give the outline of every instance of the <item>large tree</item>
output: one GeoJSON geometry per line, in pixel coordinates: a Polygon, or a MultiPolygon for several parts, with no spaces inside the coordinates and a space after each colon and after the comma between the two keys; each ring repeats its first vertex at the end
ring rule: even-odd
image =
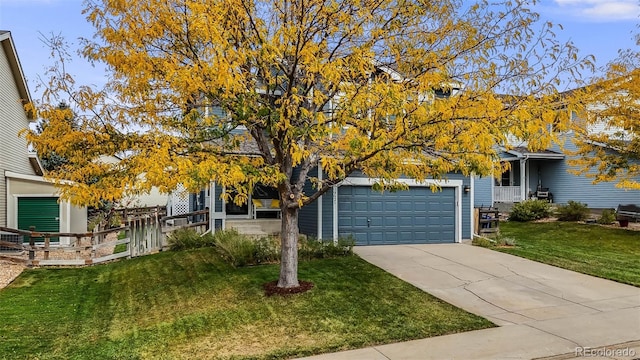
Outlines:
{"type": "MultiPolygon", "coordinates": [[[[592,177],[594,182],[615,181],[620,188],[640,190],[640,52],[636,49],[627,49],[620,51],[617,59],[609,63],[603,76],[595,79],[591,85],[585,88],[585,95],[582,96],[585,110],[581,114],[585,125],[579,129],[577,140],[579,158],[572,162],[579,167],[579,173],[592,177]]],[[[636,45],[640,47],[640,32],[636,37],[636,45]]]]}
{"type": "Polygon", "coordinates": [[[104,89],[77,86],[57,67],[47,95],[65,93],[81,121],[76,130],[57,120],[56,109],[45,101],[38,109],[51,125],[40,135],[31,133],[28,138],[38,150],[53,150],[70,160],[56,175],[75,181],[61,184],[63,195],[77,203],[94,203],[102,199],[115,200],[127,192],[144,191],[155,185],[168,192],[180,183],[194,190],[214,181],[235,194],[233,201],[245,202],[256,183],[274,186],[279,192],[282,217],[282,259],[278,287],[298,286],[297,265],[298,215],[300,208],[311,203],[356,170],[375,180],[380,190],[399,186],[393,181],[403,174],[419,180],[444,178],[451,171],[489,175],[499,166],[495,145],[505,145],[507,134],[527,139],[531,149],[545,147],[555,138],[549,123],[562,127],[567,119],[557,112],[556,86],[575,75],[589,62],[579,59],[573,45],[555,41],[553,24],[539,22],[531,1],[476,2],[444,0],[141,0],[134,3],[114,0],[88,0],[85,13],[96,29],[95,37],[82,48],[85,58],[106,65],[111,77],[104,89]],[[101,154],[126,153],[124,160],[116,165],[93,161],[101,154]],[[303,193],[305,181],[315,184],[312,193],[303,193]],[[323,171],[322,179],[310,176],[318,165],[323,171]]]}

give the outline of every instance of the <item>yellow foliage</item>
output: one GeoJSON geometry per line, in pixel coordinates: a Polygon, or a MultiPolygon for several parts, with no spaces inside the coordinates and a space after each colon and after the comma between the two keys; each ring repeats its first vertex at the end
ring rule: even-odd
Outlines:
{"type": "Polygon", "coordinates": [[[69,163],[47,176],[73,181],[61,183],[63,195],[77,203],[94,204],[101,199],[113,199],[156,186],[168,192],[180,183],[193,190],[215,181],[236,194],[235,202],[243,202],[257,182],[277,187],[285,205],[293,209],[307,204],[357,170],[377,180],[382,189],[395,187],[394,179],[404,175],[420,179],[445,177],[448,172],[488,175],[500,167],[496,151],[511,135],[527,140],[534,149],[548,147],[556,136],[549,128],[568,129],[568,116],[559,115],[554,78],[573,75],[576,68],[590,65],[588,60],[566,61],[576,56],[573,46],[547,46],[553,39],[552,24],[536,24],[537,16],[522,1],[480,2],[469,7],[466,2],[393,0],[211,0],[139,0],[133,7],[127,1],[88,1],[84,13],[95,28],[96,42],[87,42],[82,52],[88,60],[105,63],[111,72],[106,88],[76,87],[60,63],[54,68],[46,97],[37,111],[48,127],[41,133],[29,132],[27,138],[39,152],[63,155],[69,163]],[[73,129],[53,104],[65,93],[79,119],[79,126],[73,129]],[[312,194],[303,194],[303,183],[315,178],[309,174],[320,163],[324,176],[312,194]],[[113,165],[96,161],[104,155],[119,155],[123,160],[113,165]]]}

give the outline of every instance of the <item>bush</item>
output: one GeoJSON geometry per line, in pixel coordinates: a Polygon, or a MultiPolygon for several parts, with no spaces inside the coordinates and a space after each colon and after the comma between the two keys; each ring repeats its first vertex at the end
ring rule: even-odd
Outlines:
{"type": "Polygon", "coordinates": [[[214,242],[212,234],[209,233],[202,235],[198,233],[193,229],[189,228],[182,228],[172,231],[167,237],[167,242],[170,250],[183,250],[214,246],[214,242]]]}
{"type": "MultiPolygon", "coordinates": [[[[167,239],[171,250],[181,250],[192,249],[209,246],[215,246],[219,254],[234,267],[238,267],[279,262],[281,241],[279,237],[271,236],[257,239],[238,233],[235,229],[218,231],[213,234],[209,233],[201,236],[192,229],[179,229],[172,232],[167,239]]],[[[352,255],[355,242],[352,238],[340,238],[337,243],[330,241],[321,241],[301,236],[298,247],[299,259],[327,258],[352,255]]]]}
{"type": "Polygon", "coordinates": [[[606,225],[613,224],[616,220],[616,211],[613,209],[603,209],[601,216],[597,219],[597,223],[606,225]]]}
{"type": "Polygon", "coordinates": [[[551,215],[551,205],[547,201],[543,200],[526,200],[519,203],[516,203],[511,210],[509,217],[509,220],[513,221],[517,221],[524,222],[536,220],[548,217],[551,215]]]}
{"type": "Polygon", "coordinates": [[[349,256],[353,254],[353,246],[355,245],[355,241],[351,236],[346,238],[339,238],[336,244],[331,240],[318,240],[313,238],[301,239],[299,243],[299,258],[304,259],[329,258],[343,256],[349,256]]]}
{"type": "Polygon", "coordinates": [[[587,218],[589,214],[589,210],[586,204],[574,201],[570,201],[565,205],[561,205],[557,207],[556,213],[559,221],[581,221],[587,218]]]}
{"type": "Polygon", "coordinates": [[[482,236],[474,236],[472,240],[472,245],[489,248],[498,246],[500,247],[513,246],[517,245],[515,239],[502,235],[499,231],[486,237],[482,236]]]}
{"type": "Polygon", "coordinates": [[[488,248],[492,247],[495,245],[494,244],[490,239],[483,237],[474,236],[474,238],[472,240],[472,245],[488,248]]]}
{"type": "Polygon", "coordinates": [[[213,236],[215,244],[221,255],[234,267],[239,267],[261,263],[261,259],[257,256],[258,248],[258,241],[247,236],[239,233],[235,230],[231,229],[232,230],[216,231],[213,236]]]}

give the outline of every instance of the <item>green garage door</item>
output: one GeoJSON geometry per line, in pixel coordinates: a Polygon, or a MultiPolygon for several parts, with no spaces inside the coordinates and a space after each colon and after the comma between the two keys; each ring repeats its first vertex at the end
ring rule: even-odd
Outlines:
{"type": "Polygon", "coordinates": [[[59,232],[60,227],[59,224],[59,205],[56,197],[20,197],[18,200],[18,228],[24,230],[28,230],[33,226],[37,232],[59,232]]]}
{"type": "Polygon", "coordinates": [[[338,213],[338,231],[340,236],[352,235],[355,239],[357,245],[412,244],[439,243],[450,243],[455,242],[455,188],[444,188],[440,191],[433,193],[429,187],[414,187],[404,191],[381,193],[373,190],[368,186],[341,186],[339,190],[338,213]]]}

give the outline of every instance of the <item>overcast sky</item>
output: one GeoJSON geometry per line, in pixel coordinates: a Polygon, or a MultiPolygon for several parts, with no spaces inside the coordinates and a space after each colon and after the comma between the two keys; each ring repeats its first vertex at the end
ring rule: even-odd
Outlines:
{"type": "MultiPolygon", "coordinates": [[[[542,0],[534,9],[541,14],[542,20],[562,25],[564,29],[557,32],[559,40],[572,40],[583,55],[594,54],[598,65],[603,65],[615,58],[619,49],[628,49],[637,47],[633,39],[633,33],[639,33],[640,0],[542,0]]],[[[35,101],[40,97],[37,89],[38,77],[43,77],[46,65],[51,63],[47,49],[39,39],[42,34],[61,34],[71,43],[77,46],[77,37],[91,37],[93,29],[81,13],[82,7],[82,0],[0,0],[0,30],[7,30],[11,31],[28,84],[35,101]]],[[[104,78],[102,72],[92,68],[83,61],[77,61],[72,64],[71,73],[76,77],[76,81],[81,84],[101,84],[104,78]]]]}

